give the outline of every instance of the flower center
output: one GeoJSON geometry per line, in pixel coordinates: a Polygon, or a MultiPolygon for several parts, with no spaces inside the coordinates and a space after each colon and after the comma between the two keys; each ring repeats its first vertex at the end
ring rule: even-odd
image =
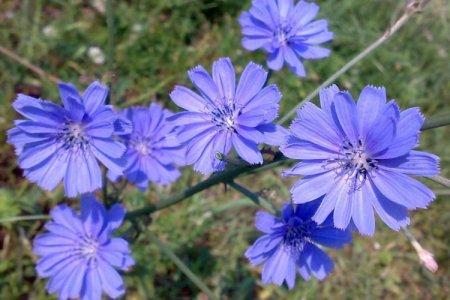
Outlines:
{"type": "Polygon", "coordinates": [[[148,141],[146,140],[137,140],[133,142],[132,141],[132,146],[136,151],[142,155],[147,155],[150,153],[150,149],[148,145],[148,141]]]}
{"type": "Polygon", "coordinates": [[[364,183],[372,169],[377,168],[377,161],[371,158],[365,151],[360,140],[356,147],[347,141],[342,148],[340,152],[340,157],[332,161],[337,161],[341,165],[343,173],[347,176],[347,180],[351,181],[351,190],[355,191],[361,188],[362,184],[364,183]]]}
{"type": "Polygon", "coordinates": [[[230,130],[234,130],[235,120],[236,116],[236,112],[235,107],[233,103],[228,103],[230,104],[224,104],[220,106],[214,108],[211,112],[212,116],[213,116],[212,120],[215,125],[224,129],[230,130]]]}
{"type": "Polygon", "coordinates": [[[59,136],[59,140],[63,142],[65,149],[77,149],[86,147],[89,143],[84,131],[82,124],[76,123],[66,122],[63,126],[62,130],[59,136]]]}
{"type": "Polygon", "coordinates": [[[301,219],[297,217],[292,217],[286,225],[286,230],[284,236],[284,244],[293,251],[302,251],[305,245],[308,240],[312,229],[317,225],[311,220],[305,222],[301,219]]]}
{"type": "Polygon", "coordinates": [[[279,25],[278,26],[274,34],[274,37],[277,42],[281,45],[283,46],[287,44],[289,39],[291,36],[290,32],[292,27],[283,22],[279,25]]]}
{"type": "Polygon", "coordinates": [[[85,237],[79,246],[80,255],[86,258],[87,259],[95,258],[96,255],[99,247],[99,243],[95,240],[94,239],[85,237]]]}

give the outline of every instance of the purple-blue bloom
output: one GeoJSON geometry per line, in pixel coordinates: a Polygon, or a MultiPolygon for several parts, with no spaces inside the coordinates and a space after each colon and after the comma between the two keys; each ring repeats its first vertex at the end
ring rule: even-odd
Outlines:
{"type": "Polygon", "coordinates": [[[334,264],[331,259],[318,245],[334,248],[340,248],[351,241],[351,232],[333,228],[332,216],[328,218],[323,224],[319,225],[310,219],[319,205],[321,201],[314,201],[305,204],[297,205],[286,203],[283,207],[280,217],[276,217],[266,212],[257,212],[255,222],[256,228],[264,234],[246,251],[245,255],[254,266],[263,264],[262,273],[262,280],[263,284],[273,283],[279,285],[286,283],[290,289],[294,288],[297,272],[306,280],[312,277],[322,280],[333,270],[334,264]]]}
{"type": "Polygon", "coordinates": [[[212,78],[203,67],[197,66],[188,72],[190,79],[197,89],[199,94],[183,86],[176,86],[170,96],[175,103],[186,111],[178,113],[168,119],[181,128],[177,138],[186,146],[186,161],[187,165],[194,164],[194,170],[207,174],[224,169],[225,163],[217,158],[217,153],[227,155],[233,147],[242,159],[251,164],[261,164],[263,160],[258,144],[265,143],[271,145],[280,145],[287,131],[281,127],[272,123],[277,116],[281,94],[275,85],[264,86],[267,79],[267,72],[261,67],[253,63],[249,63],[244,70],[236,87],[235,70],[229,58],[221,58],[213,63],[212,78]]]}
{"type": "Polygon", "coordinates": [[[73,85],[69,83],[62,83],[58,84],[63,107],[47,101],[20,94],[13,104],[14,109],[26,119],[15,120],[15,127],[8,131],[8,141],[15,146],[18,157],[19,166],[23,169],[26,178],[46,190],[52,190],[63,180],[67,197],[74,197],[79,194],[91,192],[102,187],[102,176],[98,161],[116,173],[121,173],[125,163],[123,156],[126,149],[122,143],[115,140],[114,136],[128,133],[132,130],[130,123],[119,116],[110,105],[104,104],[108,94],[108,88],[98,82],[93,82],[81,96],[73,85]]]}
{"type": "Polygon", "coordinates": [[[261,48],[268,53],[268,64],[269,68],[277,71],[281,69],[285,63],[298,77],[307,75],[302,62],[303,60],[320,59],[329,56],[331,50],[318,46],[333,39],[333,33],[328,30],[328,22],[324,19],[313,21],[319,10],[319,6],[314,3],[310,3],[305,1],[300,1],[294,5],[294,0],[253,0],[251,9],[247,12],[242,13],[239,21],[241,25],[243,36],[242,43],[243,47],[250,51],[261,48]]]}
{"type": "Polygon", "coordinates": [[[65,299],[100,300],[103,292],[112,298],[118,298],[125,293],[124,282],[116,269],[127,270],[134,264],[128,244],[124,239],[110,236],[120,226],[125,215],[125,211],[122,205],[116,204],[108,210],[94,198],[92,194],[82,196],[81,204],[81,215],[76,213],[66,205],[59,205],[51,211],[51,220],[45,224],[46,232],[37,236],[33,243],[33,251],[39,258],[37,263],[36,270],[40,277],[49,278],[46,287],[49,293],[58,295],[58,299],[65,299]]]}
{"type": "Polygon", "coordinates": [[[321,91],[320,96],[321,109],[309,102],[300,109],[290,128],[291,132],[281,150],[287,157],[302,160],[284,175],[303,176],[291,189],[294,203],[305,203],[323,196],[322,202],[312,219],[321,224],[332,212],[334,219],[334,225],[338,228],[346,228],[352,220],[360,234],[373,235],[375,230],[374,210],[390,228],[397,230],[409,224],[408,209],[425,208],[435,197],[434,193],[423,184],[409,176],[433,176],[439,174],[439,158],[432,154],[411,149],[418,145],[420,132],[424,119],[418,108],[411,108],[400,112],[395,100],[387,101],[385,88],[368,86],[363,89],[356,104],[349,92],[342,92],[334,85],[321,91]]]}
{"type": "MultiPolygon", "coordinates": [[[[173,123],[167,121],[167,118],[173,115],[173,113],[157,104],[153,103],[148,107],[135,107],[124,110],[122,115],[126,118],[131,121],[133,128],[132,134],[124,135],[123,137],[127,146],[127,151],[125,155],[127,162],[124,174],[127,179],[141,189],[145,190],[150,182],[163,185],[168,184],[176,180],[181,175],[177,167],[183,165],[185,160],[185,151],[176,138],[176,128],[173,123]]],[[[110,178],[115,179],[114,174],[110,174],[110,178]]]]}

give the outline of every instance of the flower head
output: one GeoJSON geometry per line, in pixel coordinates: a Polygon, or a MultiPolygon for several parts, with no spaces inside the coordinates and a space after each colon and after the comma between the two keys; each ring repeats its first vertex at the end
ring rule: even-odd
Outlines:
{"type": "MultiPolygon", "coordinates": [[[[149,181],[158,184],[167,184],[176,180],[181,175],[176,166],[183,164],[185,159],[185,151],[176,138],[176,128],[171,122],[167,122],[167,117],[174,114],[168,110],[164,109],[159,105],[154,103],[147,108],[141,107],[135,107],[124,110],[123,115],[132,122],[133,130],[130,135],[124,135],[123,137],[127,146],[127,151],[125,155],[127,159],[127,163],[124,172],[126,178],[142,189],[147,189],[149,181]]],[[[109,177],[116,177],[113,173],[109,177]]]]}
{"type": "Polygon", "coordinates": [[[186,156],[187,164],[194,164],[194,169],[202,173],[207,174],[224,169],[224,162],[217,158],[217,153],[227,155],[233,147],[241,158],[251,164],[258,164],[264,162],[257,144],[264,143],[272,145],[279,145],[284,138],[285,130],[272,122],[277,117],[278,103],[282,96],[275,85],[264,87],[268,74],[259,66],[253,63],[249,63],[244,70],[236,87],[235,70],[229,58],[222,58],[213,63],[212,78],[204,68],[200,66],[194,68],[187,73],[200,94],[200,95],[185,87],[177,86],[171,94],[171,99],[179,106],[187,111],[178,113],[168,119],[181,128],[178,137],[179,141],[185,145],[187,150],[186,156]]]}
{"type": "Polygon", "coordinates": [[[319,10],[319,5],[300,0],[295,6],[293,0],[253,0],[251,9],[247,12],[242,13],[239,21],[242,27],[242,31],[244,36],[242,42],[243,47],[251,51],[261,48],[265,50],[268,54],[268,67],[274,70],[280,70],[286,62],[290,69],[298,76],[305,76],[306,74],[302,61],[309,59],[318,59],[327,57],[331,51],[318,45],[330,41],[333,37],[333,33],[328,31],[328,24],[326,20],[322,19],[313,21],[319,10]]]}
{"type": "Polygon", "coordinates": [[[12,107],[26,119],[14,121],[16,126],[8,132],[8,141],[15,146],[19,160],[19,164],[28,180],[37,184],[45,190],[53,190],[63,179],[66,195],[73,198],[78,194],[91,192],[102,187],[102,177],[98,161],[114,172],[121,173],[124,165],[123,155],[126,149],[124,145],[114,139],[114,135],[127,134],[131,129],[129,122],[120,117],[109,105],[104,105],[109,89],[97,82],[93,82],[81,96],[73,85],[64,83],[59,84],[60,93],[64,106],[59,106],[49,101],[33,98],[20,93],[12,107]]]}
{"type": "Polygon", "coordinates": [[[303,160],[284,174],[305,176],[292,187],[293,199],[295,203],[304,203],[322,197],[322,203],[312,219],[321,224],[332,212],[336,228],[346,228],[352,220],[359,232],[365,235],[373,235],[375,228],[374,209],[387,225],[396,231],[409,224],[408,209],[425,208],[435,198],[434,193],[423,184],[407,175],[426,176],[433,176],[439,173],[438,157],[428,153],[411,150],[418,145],[420,130],[424,120],[418,108],[411,108],[401,112],[394,100],[386,102],[386,89],[368,86],[363,89],[357,105],[349,93],[339,91],[338,87],[334,85],[320,92],[321,109],[310,103],[305,104],[298,112],[298,116],[291,126],[291,134],[280,150],[288,157],[303,160]]]}
{"type": "Polygon", "coordinates": [[[81,214],[79,215],[66,205],[59,205],[51,211],[51,220],[44,225],[48,232],[38,235],[33,242],[33,251],[39,258],[36,269],[40,277],[49,278],[46,287],[49,293],[58,295],[58,299],[70,299],[77,298],[89,300],[101,299],[102,291],[112,298],[117,298],[124,294],[125,290],[122,278],[115,269],[128,270],[134,263],[128,244],[124,239],[110,236],[121,224],[125,214],[124,208],[116,203],[109,211],[91,195],[84,195],[81,202],[81,214]]]}
{"type": "Polygon", "coordinates": [[[317,246],[319,244],[326,247],[339,248],[352,241],[350,232],[333,228],[331,216],[327,221],[320,225],[314,222],[311,218],[320,203],[319,200],[296,206],[295,207],[289,203],[284,205],[280,218],[265,212],[257,212],[255,224],[257,229],[265,234],[258,238],[245,254],[253,266],[264,264],[262,271],[262,280],[264,284],[272,283],[280,285],[285,281],[290,289],[294,288],[297,271],[305,280],[315,277],[320,280],[324,279],[333,269],[334,265],[329,256],[317,246]]]}

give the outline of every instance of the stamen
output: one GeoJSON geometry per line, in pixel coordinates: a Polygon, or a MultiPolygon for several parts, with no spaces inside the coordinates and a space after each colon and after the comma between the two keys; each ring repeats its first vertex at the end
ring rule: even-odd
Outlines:
{"type": "Polygon", "coordinates": [[[361,141],[358,141],[358,145],[354,146],[348,141],[344,141],[340,150],[337,158],[330,159],[326,161],[326,164],[334,163],[338,163],[340,167],[339,170],[341,175],[345,175],[347,181],[351,181],[350,186],[351,191],[355,191],[360,189],[366,180],[368,175],[372,169],[377,168],[377,161],[369,157],[365,151],[361,141]]]}
{"type": "Polygon", "coordinates": [[[63,125],[63,127],[58,137],[58,140],[63,143],[63,148],[74,150],[83,149],[88,146],[89,142],[84,132],[84,129],[82,125],[83,124],[68,122],[63,125]]]}

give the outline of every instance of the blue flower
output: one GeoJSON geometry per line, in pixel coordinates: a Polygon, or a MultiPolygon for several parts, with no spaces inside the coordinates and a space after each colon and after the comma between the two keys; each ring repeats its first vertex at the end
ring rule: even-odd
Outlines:
{"type": "MultiPolygon", "coordinates": [[[[185,151],[176,138],[176,128],[171,122],[167,122],[167,118],[173,114],[173,113],[157,104],[153,103],[149,108],[139,107],[135,107],[124,110],[122,115],[132,122],[133,129],[132,133],[123,137],[127,146],[127,151],[125,155],[127,159],[127,163],[124,173],[126,178],[144,191],[148,186],[149,181],[158,184],[168,184],[176,180],[181,175],[176,166],[183,165],[185,158],[185,151]]],[[[115,181],[117,176],[111,172],[108,176],[115,181]]]]}
{"type": "Polygon", "coordinates": [[[209,174],[223,169],[225,164],[216,157],[217,153],[227,155],[233,147],[241,158],[251,164],[259,164],[264,161],[257,144],[264,143],[271,145],[280,145],[286,133],[282,127],[274,125],[273,121],[277,116],[281,94],[275,84],[264,87],[267,77],[267,72],[254,63],[249,63],[244,70],[236,87],[235,70],[229,58],[222,58],[213,63],[212,78],[203,67],[197,66],[188,72],[190,79],[197,89],[200,95],[183,86],[176,86],[170,97],[180,107],[188,111],[178,113],[168,119],[181,128],[178,137],[179,141],[185,145],[187,150],[186,155],[187,165],[194,164],[194,169],[204,174],[209,174]]]}
{"type": "Polygon", "coordinates": [[[292,71],[298,76],[305,76],[306,74],[302,61],[310,59],[320,59],[329,56],[331,51],[318,45],[330,41],[333,37],[333,33],[328,30],[328,22],[324,19],[313,21],[319,10],[319,6],[315,4],[304,1],[299,1],[295,6],[293,0],[254,0],[250,11],[242,13],[239,21],[242,27],[242,32],[244,36],[242,42],[243,47],[251,51],[261,48],[265,50],[268,54],[268,64],[269,68],[277,71],[281,69],[285,62],[292,71]]]}
{"type": "Polygon", "coordinates": [[[317,245],[334,248],[340,248],[352,241],[350,232],[337,229],[332,226],[333,222],[331,216],[327,221],[319,225],[310,219],[321,202],[315,201],[293,207],[290,203],[284,205],[281,217],[277,217],[265,212],[257,212],[255,224],[257,229],[264,233],[245,253],[252,265],[258,265],[263,264],[262,279],[263,284],[273,283],[279,285],[285,281],[290,289],[294,288],[297,272],[302,276],[304,280],[308,280],[312,277],[322,280],[333,270],[334,266],[332,259],[317,245]]]}
{"type": "Polygon", "coordinates": [[[337,228],[346,228],[352,220],[359,232],[365,235],[373,235],[375,230],[374,210],[390,228],[397,230],[409,224],[408,209],[425,208],[435,197],[434,193],[422,183],[408,176],[433,176],[439,174],[439,158],[434,155],[412,149],[418,145],[420,130],[425,121],[418,108],[411,108],[400,112],[394,100],[387,102],[385,88],[368,86],[363,89],[356,104],[349,92],[340,92],[337,86],[334,85],[320,92],[321,109],[309,102],[299,109],[297,117],[291,125],[291,134],[281,149],[286,157],[303,160],[284,175],[304,176],[291,189],[294,203],[304,203],[323,196],[322,203],[313,217],[316,222],[320,224],[333,212],[334,223],[337,228]]]}
{"type": "Polygon", "coordinates": [[[33,251],[39,258],[36,269],[40,277],[49,278],[46,288],[50,294],[58,294],[58,299],[72,299],[77,298],[89,300],[101,299],[102,291],[112,298],[117,298],[125,293],[124,283],[116,268],[122,270],[128,270],[134,263],[128,244],[124,239],[110,236],[121,224],[125,214],[124,208],[117,203],[108,210],[90,194],[82,197],[81,206],[81,215],[76,214],[73,210],[66,205],[60,205],[51,210],[51,220],[45,224],[46,232],[37,236],[33,243],[33,251]]]}
{"type": "Polygon", "coordinates": [[[8,141],[15,146],[20,166],[24,171],[26,178],[46,190],[52,190],[63,180],[67,197],[74,197],[78,194],[91,192],[102,187],[102,177],[98,161],[114,172],[121,173],[124,165],[123,155],[126,149],[124,145],[114,139],[114,135],[127,134],[131,129],[129,122],[118,116],[109,105],[104,105],[108,94],[108,88],[97,82],[93,82],[81,96],[73,85],[65,83],[58,84],[64,107],[59,106],[51,102],[19,94],[12,107],[26,119],[14,121],[16,126],[8,132],[8,141]]]}

